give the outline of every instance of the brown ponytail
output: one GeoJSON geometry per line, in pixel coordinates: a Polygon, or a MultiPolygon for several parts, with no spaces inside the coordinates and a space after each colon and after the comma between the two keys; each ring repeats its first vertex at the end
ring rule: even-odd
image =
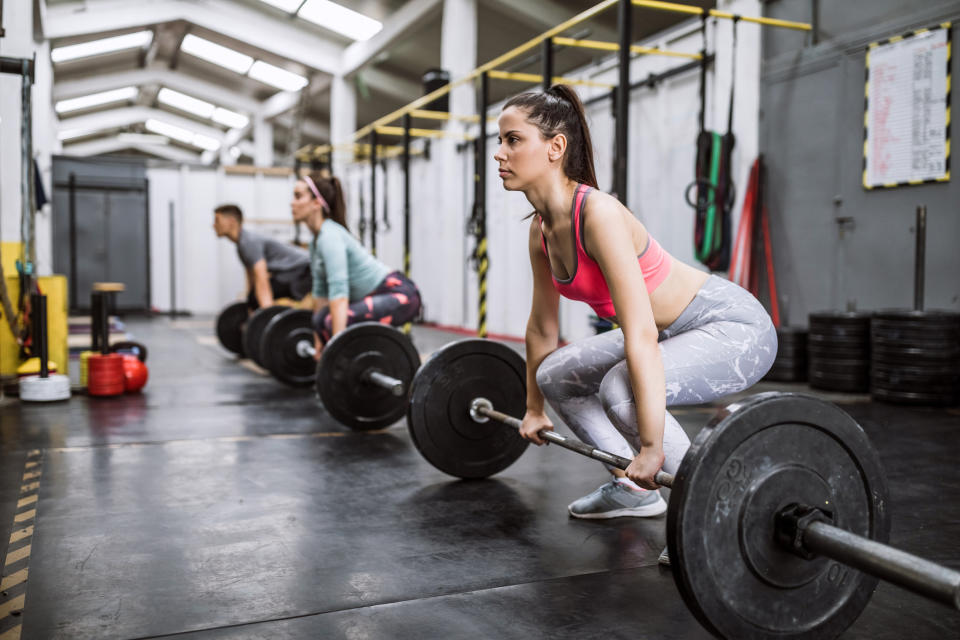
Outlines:
{"type": "Polygon", "coordinates": [[[312,172],[310,177],[325,200],[330,207],[329,211],[325,213],[326,217],[347,228],[346,213],[346,207],[341,183],[337,177],[330,176],[325,172],[312,172]]]}
{"type": "Polygon", "coordinates": [[[562,133],[567,139],[567,150],[564,157],[563,166],[565,175],[572,180],[598,188],[594,164],[592,143],[586,119],[585,109],[579,97],[572,87],[562,84],[555,84],[545,92],[531,92],[519,94],[507,101],[503,108],[516,107],[527,112],[527,120],[537,126],[542,136],[547,139],[562,133]]]}

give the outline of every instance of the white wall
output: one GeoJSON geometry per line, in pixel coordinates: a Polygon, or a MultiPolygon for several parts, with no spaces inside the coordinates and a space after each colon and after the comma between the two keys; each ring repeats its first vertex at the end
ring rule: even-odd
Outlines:
{"type": "MultiPolygon", "coordinates": [[[[189,166],[175,167],[150,167],[147,172],[150,185],[152,306],[165,312],[171,308],[170,267],[170,208],[172,202],[174,223],[174,264],[176,268],[176,308],[197,313],[215,313],[228,303],[243,296],[246,288],[244,272],[236,253],[235,245],[226,239],[218,239],[212,229],[214,208],[220,204],[231,203],[238,205],[244,213],[248,228],[289,242],[295,236],[289,210],[293,181],[293,177],[226,175],[223,170],[189,166]]],[[[305,232],[300,239],[307,240],[305,232]]]]}

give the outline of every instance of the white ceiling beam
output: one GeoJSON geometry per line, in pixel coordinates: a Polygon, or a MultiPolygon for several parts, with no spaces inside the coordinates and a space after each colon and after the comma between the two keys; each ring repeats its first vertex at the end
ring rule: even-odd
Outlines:
{"type": "Polygon", "coordinates": [[[126,70],[69,80],[55,82],[53,89],[53,101],[91,94],[127,86],[161,85],[210,102],[216,105],[244,112],[249,116],[262,107],[260,102],[219,84],[213,83],[187,74],[181,71],[172,71],[164,65],[157,65],[144,69],[126,70]]]}
{"type": "MultiPolygon", "coordinates": [[[[275,94],[263,102],[259,110],[260,115],[266,120],[270,120],[293,109],[298,105],[300,98],[300,91],[282,91],[275,94]]],[[[329,89],[332,81],[332,76],[324,76],[313,79],[306,89],[310,97],[320,94],[329,89]]]]}
{"type": "Polygon", "coordinates": [[[187,150],[169,145],[125,141],[116,136],[113,136],[71,144],[66,144],[63,149],[63,155],[85,157],[109,154],[127,150],[134,150],[168,160],[186,163],[195,163],[200,161],[200,154],[191,152],[187,150]]]}
{"type": "Polygon", "coordinates": [[[424,22],[440,14],[443,4],[441,0],[410,0],[398,10],[390,15],[381,31],[369,40],[356,42],[347,47],[343,52],[340,62],[341,71],[343,75],[350,76],[373,60],[378,55],[401,39],[408,35],[411,30],[421,27],[424,22]]]}
{"type": "Polygon", "coordinates": [[[70,130],[75,129],[97,131],[125,127],[144,122],[148,119],[153,118],[208,136],[223,142],[226,136],[222,130],[163,110],[141,106],[132,106],[106,110],[59,120],[58,125],[58,131],[70,130]]]}
{"type": "Polygon", "coordinates": [[[368,88],[378,91],[405,103],[409,102],[423,95],[422,85],[374,67],[368,67],[361,71],[362,82],[366,84],[368,88]]]}
{"type": "MultiPolygon", "coordinates": [[[[318,34],[305,25],[302,29],[296,21],[274,17],[265,11],[230,0],[206,0],[199,2],[184,0],[154,0],[150,2],[132,2],[128,0],[87,0],[49,6],[47,10],[46,36],[51,39],[65,38],[146,26],[182,20],[187,22],[317,70],[333,74],[338,72],[344,47],[318,34]]],[[[427,0],[411,0],[419,3],[427,0]]]]}
{"type": "MultiPolygon", "coordinates": [[[[576,12],[569,9],[550,0],[539,0],[535,2],[518,2],[514,0],[483,0],[484,4],[498,13],[534,29],[538,32],[543,32],[571,18],[576,12]]],[[[602,38],[615,39],[616,34],[605,28],[597,26],[595,21],[588,24],[594,33],[602,38]]],[[[576,29],[583,29],[582,25],[576,29]]]]}
{"type": "MultiPolygon", "coordinates": [[[[327,124],[311,118],[308,118],[301,121],[300,128],[302,134],[307,137],[317,141],[325,142],[330,140],[330,130],[327,124]]],[[[284,114],[274,119],[275,123],[288,129],[293,128],[293,118],[292,114],[284,114]]]]}

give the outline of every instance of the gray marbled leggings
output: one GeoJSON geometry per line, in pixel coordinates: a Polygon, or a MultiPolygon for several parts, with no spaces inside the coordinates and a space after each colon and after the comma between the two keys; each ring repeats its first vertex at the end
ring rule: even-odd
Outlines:
{"type": "MultiPolygon", "coordinates": [[[[659,333],[659,342],[666,382],[666,407],[702,403],[752,386],[769,370],[777,354],[777,338],[775,329],[766,311],[753,295],[730,281],[711,275],[675,322],[659,333]]],[[[601,449],[629,458],[638,450],[636,410],[625,356],[623,332],[618,329],[579,341],[556,350],[541,362],[536,378],[543,395],[561,418],[581,440],[601,449]]],[[[664,432],[664,472],[675,473],[690,443],[679,423],[667,411],[664,432]]]]}

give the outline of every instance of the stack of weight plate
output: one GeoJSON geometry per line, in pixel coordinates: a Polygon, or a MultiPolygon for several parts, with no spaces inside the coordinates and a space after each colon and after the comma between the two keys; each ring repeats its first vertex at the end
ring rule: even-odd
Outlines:
{"type": "Polygon", "coordinates": [[[782,327],[777,329],[778,345],[777,357],[764,379],[769,381],[784,382],[802,382],[806,379],[807,367],[807,330],[793,327],[782,327]]]}
{"type": "Polygon", "coordinates": [[[870,354],[870,327],[871,317],[869,313],[828,311],[809,314],[810,327],[808,336],[809,382],[811,387],[825,390],[856,393],[864,393],[869,390],[870,354]]]}
{"type": "Polygon", "coordinates": [[[927,405],[950,406],[960,403],[960,313],[947,311],[888,310],[875,312],[872,322],[871,336],[873,359],[871,370],[871,389],[874,399],[892,402],[927,405]]]}

